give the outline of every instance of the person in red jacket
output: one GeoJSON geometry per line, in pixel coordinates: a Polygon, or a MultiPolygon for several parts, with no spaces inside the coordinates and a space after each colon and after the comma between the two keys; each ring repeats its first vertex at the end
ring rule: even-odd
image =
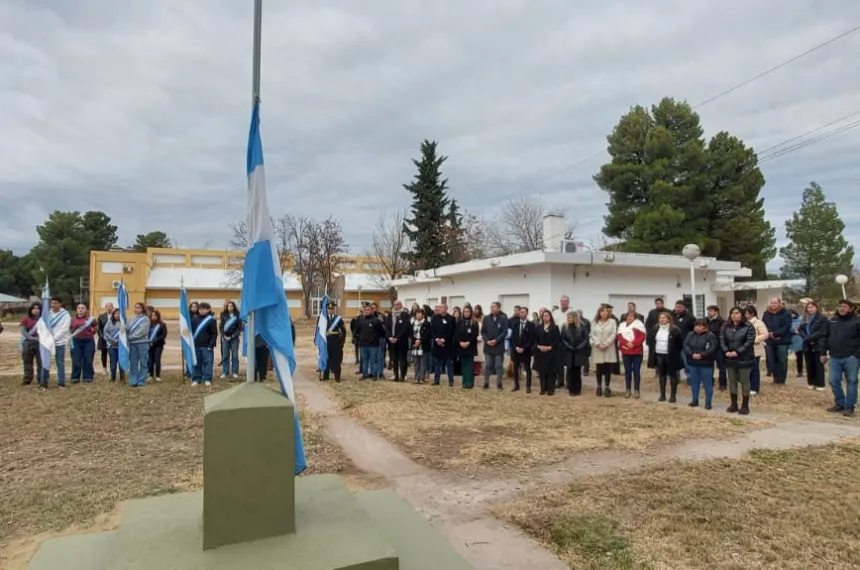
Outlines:
{"type": "Polygon", "coordinates": [[[634,397],[638,399],[640,395],[641,369],[643,358],[643,347],[646,340],[646,331],[644,323],[640,320],[635,312],[629,312],[625,317],[624,322],[619,325],[617,337],[618,347],[623,359],[626,389],[625,397],[630,398],[632,387],[634,397]]]}

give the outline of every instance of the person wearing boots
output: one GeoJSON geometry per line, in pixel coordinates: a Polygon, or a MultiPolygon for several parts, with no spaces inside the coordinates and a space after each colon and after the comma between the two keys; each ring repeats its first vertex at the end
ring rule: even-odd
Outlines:
{"type": "MultiPolygon", "coordinates": [[[[666,401],[667,381],[670,385],[671,391],[669,402],[675,404],[677,396],[677,389],[679,382],[679,371],[684,370],[684,363],[682,357],[684,339],[681,330],[673,323],[673,317],[664,312],[658,314],[658,323],[652,330],[648,331],[648,345],[653,347],[653,366],[656,370],[659,378],[660,395],[658,401],[666,401]]],[[[652,361],[649,356],[649,368],[652,361]]]]}
{"type": "Polygon", "coordinates": [[[747,320],[743,311],[736,307],[731,309],[727,323],[720,336],[720,348],[725,360],[731,403],[727,409],[729,413],[749,414],[750,380],[752,368],[759,365],[755,355],[756,331],[754,325],[747,320]],[[738,406],[738,388],[740,384],[742,400],[740,408],[738,406]]]}
{"type": "Polygon", "coordinates": [[[684,350],[688,364],[688,369],[690,374],[692,398],[689,407],[695,407],[699,405],[700,388],[704,385],[705,397],[705,410],[712,409],[714,367],[720,350],[718,337],[710,331],[709,324],[706,319],[696,319],[693,332],[687,336],[684,342],[684,350]]]}
{"type": "Polygon", "coordinates": [[[553,395],[556,387],[556,367],[559,363],[559,349],[561,345],[560,333],[552,318],[551,311],[544,310],[541,316],[542,323],[537,328],[535,334],[535,366],[539,372],[541,395],[553,395]]]}
{"type": "Polygon", "coordinates": [[[535,325],[528,317],[528,307],[521,307],[519,317],[511,326],[511,356],[513,363],[514,391],[518,391],[520,387],[520,369],[524,369],[526,380],[526,392],[531,394],[532,376],[531,363],[536,330],[535,325]]]}
{"type": "Polygon", "coordinates": [[[324,380],[328,380],[332,374],[336,383],[340,383],[342,370],[343,350],[346,340],[346,328],[342,318],[336,314],[336,305],[333,303],[328,303],[327,310],[326,341],[327,353],[327,367],[322,378],[324,380]]]}
{"type": "Polygon", "coordinates": [[[472,315],[472,307],[467,305],[462,310],[460,319],[456,322],[454,334],[455,352],[456,359],[461,363],[461,368],[462,388],[471,390],[474,386],[474,359],[477,354],[478,334],[478,327],[472,315]]]}
{"type": "Polygon", "coordinates": [[[592,360],[595,364],[597,379],[597,388],[596,393],[598,397],[602,396],[611,397],[610,385],[613,368],[617,363],[617,327],[616,322],[611,316],[610,310],[606,305],[601,305],[591,325],[590,334],[590,342],[592,349],[592,360]]]}
{"type": "Polygon", "coordinates": [[[582,369],[588,364],[590,348],[589,330],[581,320],[578,312],[570,310],[567,314],[567,321],[561,331],[561,340],[565,355],[564,366],[568,391],[571,396],[581,396],[582,384],[582,369]]]}

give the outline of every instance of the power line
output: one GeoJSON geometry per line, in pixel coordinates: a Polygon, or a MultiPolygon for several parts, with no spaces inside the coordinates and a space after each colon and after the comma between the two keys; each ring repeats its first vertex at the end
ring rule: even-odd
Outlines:
{"type": "Polygon", "coordinates": [[[797,151],[811,145],[844,133],[854,129],[860,126],[860,120],[857,120],[824,133],[816,137],[802,141],[788,147],[779,150],[766,156],[759,161],[759,165],[797,151]]]}
{"type": "MultiPolygon", "coordinates": [[[[856,26],[806,50],[743,81],[708,98],[692,107],[692,109],[700,108],[756,81],[803,58],[860,30],[860,24],[856,26]]],[[[572,163],[556,173],[556,176],[566,172],[582,164],[589,162],[603,154],[604,150],[601,150],[589,156],[572,163]]]]}
{"type": "Polygon", "coordinates": [[[791,138],[772,146],[762,150],[757,153],[760,157],[773,150],[786,145],[792,142],[812,134],[857,115],[860,115],[860,110],[854,112],[839,118],[830,122],[791,138]]]}

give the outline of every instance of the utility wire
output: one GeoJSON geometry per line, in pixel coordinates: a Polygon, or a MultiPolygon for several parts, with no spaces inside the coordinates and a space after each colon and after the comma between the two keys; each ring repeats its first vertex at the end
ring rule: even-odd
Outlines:
{"type": "Polygon", "coordinates": [[[781,149],[770,154],[759,160],[759,165],[792,153],[822,141],[852,130],[860,126],[860,119],[836,128],[815,137],[801,141],[793,145],[781,149]]]}
{"type": "Polygon", "coordinates": [[[860,110],[854,112],[844,116],[825,124],[777,144],[762,150],[757,153],[760,158],[764,155],[780,147],[782,147],[797,140],[836,124],[854,116],[860,115],[860,110]]]}

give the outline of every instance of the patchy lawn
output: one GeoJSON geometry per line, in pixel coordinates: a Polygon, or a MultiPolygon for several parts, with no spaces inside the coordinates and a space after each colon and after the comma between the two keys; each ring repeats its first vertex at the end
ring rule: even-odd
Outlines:
{"type": "Polygon", "coordinates": [[[675,462],[620,475],[589,478],[576,484],[527,496],[523,500],[496,505],[494,509],[498,517],[517,525],[559,555],[572,568],[595,570],[671,569],[798,569],[822,568],[843,569],[860,567],[860,543],[856,538],[860,522],[860,441],[821,447],[782,451],[754,451],[744,460],[718,460],[689,464],[675,462]]]}
{"type": "MultiPolygon", "coordinates": [[[[197,489],[202,486],[202,452],[203,400],[206,395],[235,384],[216,381],[212,388],[192,388],[175,373],[169,373],[163,382],[138,389],[109,383],[100,375],[92,385],[73,385],[63,391],[57,389],[52,378],[52,388],[45,392],[20,386],[18,377],[0,377],[0,508],[0,567],[6,567],[3,562],[4,546],[17,539],[74,525],[88,525],[100,514],[112,510],[118,502],[133,498],[197,489]]],[[[310,474],[319,473],[351,474],[355,471],[341,450],[324,439],[320,428],[321,416],[302,411],[302,423],[310,474]]]]}
{"type": "Polygon", "coordinates": [[[727,438],[744,431],[762,427],[762,423],[689,409],[684,405],[670,405],[616,397],[608,399],[595,397],[591,392],[574,399],[561,390],[551,397],[532,394],[461,389],[385,381],[356,381],[351,378],[340,384],[325,384],[328,392],[341,403],[344,412],[377,430],[387,439],[403,448],[416,461],[436,469],[473,471],[491,469],[509,471],[554,463],[574,452],[610,448],[639,450],[651,445],[674,440],[707,437],[727,438]]]}

